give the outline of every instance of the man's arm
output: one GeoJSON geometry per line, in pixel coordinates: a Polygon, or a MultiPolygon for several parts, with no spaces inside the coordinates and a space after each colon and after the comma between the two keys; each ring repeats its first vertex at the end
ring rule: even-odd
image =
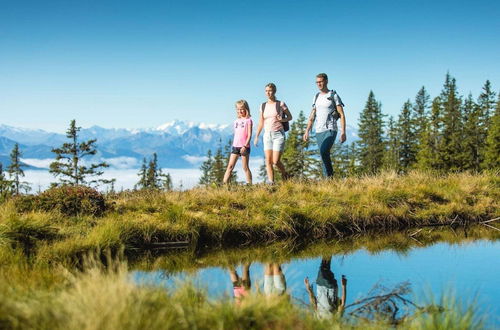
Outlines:
{"type": "Polygon", "coordinates": [[[306,289],[307,290],[311,306],[316,310],[317,308],[317,300],[312,290],[308,277],[307,276],[304,280],[304,282],[306,289]]]}
{"type": "Polygon", "coordinates": [[[313,108],[310,114],[307,125],[306,130],[304,134],[303,139],[305,141],[307,141],[309,137],[309,133],[315,120],[316,114],[316,110],[317,109],[313,108]]]}
{"type": "Polygon", "coordinates": [[[346,141],[346,123],[344,111],[342,105],[337,105],[337,110],[340,116],[341,122],[341,129],[340,142],[342,143],[346,141]]]}

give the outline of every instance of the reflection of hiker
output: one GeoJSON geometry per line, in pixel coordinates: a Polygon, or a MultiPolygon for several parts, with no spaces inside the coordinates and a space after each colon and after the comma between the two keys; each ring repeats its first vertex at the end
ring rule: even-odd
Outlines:
{"type": "Polygon", "coordinates": [[[342,286],[342,298],[339,300],[338,293],[338,285],[333,273],[330,268],[331,266],[331,257],[326,259],[322,259],[318,274],[316,281],[317,289],[316,287],[317,296],[314,295],[312,288],[307,277],[304,279],[304,283],[309,296],[310,302],[319,317],[323,318],[328,317],[337,311],[341,316],[344,310],[346,298],[346,290],[347,280],[343,274],[341,282],[342,286]]]}
{"type": "Polygon", "coordinates": [[[253,123],[250,117],[250,110],[247,101],[243,100],[240,100],[235,103],[237,118],[234,122],[234,138],[232,148],[227,168],[223,179],[223,183],[227,183],[237,161],[240,155],[242,159],[242,164],[246,177],[247,184],[252,184],[252,174],[249,168],[250,146],[250,139],[251,141],[253,123]]]}
{"type": "Polygon", "coordinates": [[[250,263],[248,263],[243,265],[242,273],[242,277],[239,276],[235,268],[233,266],[230,270],[230,278],[233,285],[233,291],[236,304],[241,304],[242,299],[248,295],[250,291],[251,287],[251,282],[249,272],[250,263]]]}
{"type": "Polygon", "coordinates": [[[269,182],[274,184],[274,164],[278,168],[281,173],[283,179],[287,179],[289,176],[286,171],[284,166],[280,159],[284,150],[285,138],[285,128],[284,124],[292,120],[292,116],[287,106],[284,102],[276,100],[275,94],[276,92],[276,84],[270,83],[265,86],[265,94],[269,100],[261,105],[260,114],[260,118],[254,142],[257,147],[259,135],[264,127],[263,141],[265,157],[266,169],[269,182]]]}
{"type": "Polygon", "coordinates": [[[264,292],[266,296],[275,295],[283,295],[286,290],[286,281],[280,265],[276,263],[270,263],[265,266],[264,273],[264,292]]]}
{"type": "Polygon", "coordinates": [[[312,110],[310,115],[305,133],[303,137],[304,141],[308,140],[310,131],[314,122],[316,121],[315,129],[316,133],[316,138],[322,161],[323,174],[327,177],[333,177],[333,169],[330,154],[332,148],[337,134],[337,119],[341,118],[341,129],[340,142],[342,143],[346,141],[345,127],[346,127],[342,101],[337,93],[333,90],[328,90],[328,78],[325,73],[321,73],[316,76],[316,84],[320,91],[316,95],[313,100],[312,110]]]}

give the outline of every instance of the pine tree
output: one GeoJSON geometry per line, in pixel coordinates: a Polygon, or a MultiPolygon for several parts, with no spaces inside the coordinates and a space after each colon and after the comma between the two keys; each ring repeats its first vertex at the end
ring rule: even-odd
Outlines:
{"type": "MultiPolygon", "coordinates": [[[[66,133],[66,137],[71,141],[64,144],[59,148],[53,148],[52,150],[56,155],[56,160],[50,164],[50,171],[55,177],[59,177],[60,184],[75,185],[88,185],[101,183],[108,184],[113,180],[96,179],[103,174],[102,169],[110,166],[104,162],[87,166],[82,164],[82,158],[95,155],[97,152],[95,144],[96,139],[92,139],[84,142],[79,142],[78,135],[81,128],[76,126],[76,120],[71,120],[69,128],[66,133]]],[[[57,186],[57,183],[52,184],[57,186]]]]}
{"type": "Polygon", "coordinates": [[[400,168],[400,149],[401,147],[399,138],[400,136],[397,125],[395,124],[392,116],[390,116],[388,122],[387,137],[387,141],[386,143],[387,147],[384,156],[383,164],[385,169],[392,170],[399,172],[400,168]]]}
{"type": "Polygon", "coordinates": [[[144,156],[143,161],[143,162],[140,169],[138,174],[139,178],[140,178],[138,183],[135,186],[135,188],[141,189],[145,189],[147,186],[147,174],[148,170],[146,158],[144,156]]]}
{"type": "Polygon", "coordinates": [[[211,184],[211,175],[214,161],[212,155],[212,151],[209,149],[207,153],[207,158],[202,164],[200,168],[202,174],[199,180],[199,184],[202,185],[207,186],[211,184]]]}
{"type": "Polygon", "coordinates": [[[422,135],[427,120],[430,97],[426,90],[424,86],[423,86],[416,95],[414,104],[413,105],[413,114],[412,119],[416,138],[417,136],[417,141],[416,145],[418,146],[420,143],[419,139],[422,135]]]}
{"type": "Polygon", "coordinates": [[[349,145],[348,150],[348,159],[347,172],[347,176],[353,176],[358,174],[359,172],[359,158],[356,143],[355,144],[354,142],[349,145]]]}
{"type": "MultiPolygon", "coordinates": [[[[302,111],[301,110],[297,118],[292,124],[288,133],[284,151],[282,157],[282,161],[288,173],[292,176],[296,178],[302,179],[310,176],[313,165],[315,162],[313,155],[314,151],[309,149],[312,144],[312,140],[304,141],[302,137],[307,125],[307,120],[302,111]]],[[[264,163],[264,178],[266,175],[264,163]]],[[[275,175],[279,176],[279,170],[275,175]]]]}
{"type": "Polygon", "coordinates": [[[150,159],[146,173],[146,188],[151,189],[157,189],[159,185],[158,182],[159,178],[158,177],[158,171],[159,171],[158,167],[157,154],[153,152],[153,157],[150,159]]]}
{"type": "Polygon", "coordinates": [[[260,167],[259,168],[258,174],[260,179],[264,181],[262,182],[265,182],[267,178],[267,174],[266,163],[265,158],[263,158],[263,161],[260,167]]]}
{"type": "Polygon", "coordinates": [[[442,169],[446,171],[454,171],[461,170],[464,159],[463,143],[463,124],[462,101],[457,91],[456,80],[447,73],[444,86],[440,96],[442,104],[442,117],[443,121],[442,138],[442,143],[439,154],[440,158],[442,161],[442,169]]]}
{"type": "Polygon", "coordinates": [[[480,165],[485,162],[486,144],[483,143],[487,138],[489,129],[491,124],[491,116],[494,115],[495,109],[495,98],[496,96],[491,87],[491,83],[488,79],[484,84],[482,92],[478,98],[477,102],[478,112],[478,122],[476,130],[477,139],[482,142],[477,146],[478,151],[478,161],[480,165]]]}
{"type": "Polygon", "coordinates": [[[160,182],[160,186],[159,188],[166,191],[170,191],[173,190],[173,183],[170,173],[164,174],[161,169],[160,170],[159,174],[160,182]]]}
{"type": "Polygon", "coordinates": [[[219,140],[219,146],[218,146],[216,151],[215,152],[212,169],[210,173],[210,184],[221,185],[223,180],[224,180],[224,174],[226,173],[227,161],[222,150],[222,140],[219,140]]]}
{"type": "Polygon", "coordinates": [[[11,192],[11,190],[12,182],[6,178],[3,168],[3,164],[1,162],[0,164],[0,198],[2,199],[8,196],[11,192]]]}
{"type": "Polygon", "coordinates": [[[158,162],[157,154],[155,152],[149,162],[146,161],[146,158],[143,159],[143,163],[140,170],[138,174],[139,178],[139,182],[135,185],[136,189],[141,189],[162,190],[169,191],[173,189],[172,179],[169,173],[164,174],[161,168],[159,167],[158,162]]]}
{"type": "Polygon", "coordinates": [[[480,158],[480,148],[483,146],[486,136],[482,137],[482,135],[478,132],[480,124],[481,110],[479,106],[474,101],[470,93],[464,102],[463,109],[464,118],[465,118],[463,139],[464,157],[462,166],[464,170],[479,171],[482,161],[480,158]]]}
{"type": "Polygon", "coordinates": [[[13,148],[10,155],[10,163],[8,167],[8,171],[10,179],[12,183],[12,189],[14,194],[18,195],[20,190],[29,191],[30,188],[27,182],[21,181],[21,177],[25,176],[23,169],[22,169],[25,165],[22,164],[20,159],[22,154],[17,143],[16,143],[13,148]]]}
{"type": "Polygon", "coordinates": [[[439,97],[435,97],[432,103],[430,119],[424,121],[423,131],[420,133],[419,140],[420,142],[418,146],[416,167],[421,170],[440,169],[441,163],[439,156],[439,151],[441,147],[441,131],[442,127],[441,110],[441,101],[439,97]]]}
{"type": "Polygon", "coordinates": [[[350,154],[351,149],[348,144],[342,143],[344,144],[337,144],[333,146],[332,151],[332,163],[334,176],[341,178],[347,177],[352,174],[351,164],[352,158],[350,154]]]}
{"type": "Polygon", "coordinates": [[[360,115],[359,128],[359,137],[358,146],[360,161],[360,170],[364,173],[376,173],[381,169],[383,160],[384,150],[383,129],[384,125],[383,116],[381,110],[381,104],[376,101],[374,94],[371,90],[370,92],[365,107],[360,115]]]}
{"type": "Polygon", "coordinates": [[[500,92],[497,103],[495,111],[490,121],[490,125],[488,130],[488,134],[486,142],[486,146],[484,156],[483,169],[491,169],[500,170],[500,92]]]}
{"type": "Polygon", "coordinates": [[[417,147],[417,137],[418,137],[414,123],[415,116],[411,113],[413,108],[411,103],[408,99],[404,104],[398,119],[397,128],[397,138],[399,145],[399,154],[398,169],[405,171],[413,167],[416,161],[417,147]]]}
{"type": "Polygon", "coordinates": [[[481,127],[481,131],[487,130],[490,124],[490,120],[492,115],[494,114],[496,102],[495,98],[496,96],[494,91],[492,90],[490,81],[486,80],[485,84],[484,84],[482,92],[479,97],[477,103],[480,109],[480,117],[481,121],[480,125],[481,127]]]}

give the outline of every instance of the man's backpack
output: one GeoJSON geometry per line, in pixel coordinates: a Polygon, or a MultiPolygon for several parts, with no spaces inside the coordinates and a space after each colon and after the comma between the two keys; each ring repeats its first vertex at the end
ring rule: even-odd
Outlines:
{"type": "MultiPolygon", "coordinates": [[[[337,109],[337,106],[335,102],[334,97],[336,94],[339,99],[342,106],[344,106],[340,98],[337,94],[335,90],[330,90],[330,96],[327,98],[332,101],[333,108],[332,115],[333,118],[336,122],[340,117],[340,115],[337,109]]],[[[315,97],[313,107],[315,107],[316,101],[320,94],[320,92],[318,92],[315,97]]]]}
{"type": "MultiPolygon", "coordinates": [[[[279,114],[281,118],[286,118],[286,115],[282,109],[280,105],[282,103],[278,100],[276,100],[276,110],[278,114],[279,114]]],[[[280,122],[282,123],[283,129],[285,132],[289,131],[290,126],[289,125],[289,121],[285,122],[280,122]]],[[[262,113],[265,109],[265,106],[267,102],[263,102],[261,106],[261,109],[262,113]]]]}

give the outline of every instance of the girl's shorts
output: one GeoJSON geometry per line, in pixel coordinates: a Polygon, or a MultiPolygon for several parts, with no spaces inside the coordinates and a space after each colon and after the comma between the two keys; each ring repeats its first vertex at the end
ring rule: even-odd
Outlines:
{"type": "Polygon", "coordinates": [[[233,145],[231,153],[234,154],[242,156],[248,156],[250,153],[250,147],[247,147],[243,153],[241,151],[242,147],[234,147],[233,145]]]}
{"type": "Polygon", "coordinates": [[[264,150],[270,150],[283,152],[284,150],[285,138],[285,132],[282,130],[278,131],[276,131],[264,132],[263,137],[264,150]]]}

